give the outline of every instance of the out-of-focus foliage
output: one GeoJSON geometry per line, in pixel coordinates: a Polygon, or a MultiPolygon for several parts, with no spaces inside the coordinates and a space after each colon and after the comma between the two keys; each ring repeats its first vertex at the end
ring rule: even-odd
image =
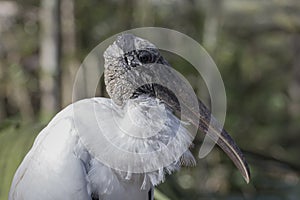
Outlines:
{"type": "MultiPolygon", "coordinates": [[[[85,1],[61,0],[63,5],[61,9],[61,16],[74,16],[62,18],[61,62],[62,96],[62,107],[70,102],[72,81],[79,64],[91,49],[109,36],[128,29],[143,26],[158,26],[177,30],[190,36],[205,46],[219,67],[227,91],[227,115],[225,127],[244,151],[251,168],[252,181],[247,185],[229,159],[217,148],[204,159],[198,160],[198,167],[185,169],[167,178],[166,182],[157,188],[170,199],[297,199],[300,195],[300,163],[299,159],[300,145],[300,13],[300,4],[298,0],[270,0],[266,1],[256,0],[251,1],[245,0],[185,0],[95,0],[85,1]],[[70,9],[70,1],[74,6],[74,10],[70,9]]],[[[40,61],[41,27],[39,23],[41,2],[37,0],[23,1],[10,1],[0,1],[0,199],[6,199],[12,176],[17,166],[30,147],[34,138],[42,127],[41,120],[40,61]]],[[[196,76],[188,63],[173,55],[168,55],[170,63],[188,78],[199,96],[205,97],[205,87],[201,86],[201,77],[196,76]]],[[[201,140],[197,138],[194,153],[197,154],[201,140]]]]}
{"type": "Polygon", "coordinates": [[[0,134],[0,172],[1,176],[0,183],[0,195],[1,199],[7,199],[11,180],[18,166],[21,162],[23,158],[29,150],[32,144],[35,137],[41,128],[43,126],[35,124],[34,126],[30,125],[21,125],[16,122],[5,122],[5,126],[1,127],[0,134]]]}

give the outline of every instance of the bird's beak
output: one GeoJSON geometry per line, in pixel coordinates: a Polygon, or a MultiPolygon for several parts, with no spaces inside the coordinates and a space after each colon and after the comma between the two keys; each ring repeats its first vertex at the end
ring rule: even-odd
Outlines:
{"type": "Polygon", "coordinates": [[[199,122],[198,126],[200,131],[209,136],[230,158],[239,170],[246,182],[249,183],[250,179],[250,171],[247,163],[243,154],[240,149],[235,142],[231,137],[222,127],[217,121],[211,114],[207,107],[199,100],[199,112],[200,110],[199,122]]]}
{"type": "MultiPolygon", "coordinates": [[[[166,91],[161,92],[161,89],[157,89],[157,94],[159,97],[161,99],[172,108],[177,116],[180,116],[180,113],[186,116],[188,120],[193,126],[209,136],[229,157],[235,165],[239,170],[247,183],[249,183],[250,179],[250,171],[248,165],[244,156],[242,152],[235,142],[231,137],[223,128],[220,124],[212,115],[209,109],[198,99],[199,113],[195,111],[198,108],[190,108],[184,103],[180,104],[175,100],[169,101],[176,98],[172,92],[166,91]],[[183,110],[187,111],[188,114],[180,112],[183,110]]],[[[188,99],[188,94],[181,93],[183,99],[188,99]]]]}

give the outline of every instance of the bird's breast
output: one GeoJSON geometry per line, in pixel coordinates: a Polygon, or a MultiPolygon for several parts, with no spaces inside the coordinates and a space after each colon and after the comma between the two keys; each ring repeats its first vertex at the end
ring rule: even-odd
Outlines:
{"type": "Polygon", "coordinates": [[[129,100],[123,109],[119,110],[113,114],[119,119],[115,121],[118,129],[117,132],[121,132],[121,134],[126,134],[133,137],[142,139],[146,139],[155,136],[161,132],[167,124],[170,124],[171,117],[170,119],[171,112],[166,107],[166,106],[157,99],[149,97],[134,99],[129,100]]]}

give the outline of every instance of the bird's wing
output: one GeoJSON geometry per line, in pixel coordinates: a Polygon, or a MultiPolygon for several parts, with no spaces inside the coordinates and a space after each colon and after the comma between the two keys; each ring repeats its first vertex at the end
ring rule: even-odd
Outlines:
{"type": "Polygon", "coordinates": [[[74,148],[78,142],[78,138],[74,137],[74,130],[72,126],[72,121],[68,118],[62,118],[58,117],[55,123],[50,123],[38,136],[32,148],[19,167],[14,177],[9,196],[9,199],[14,200],[24,199],[27,200],[43,199],[47,200],[54,199],[91,199],[86,187],[87,185],[85,169],[82,161],[74,153],[74,148]]]}
{"type": "Polygon", "coordinates": [[[111,103],[109,99],[101,98],[96,99],[86,99],[69,106],[56,115],[51,121],[46,128],[43,129],[36,139],[30,151],[26,156],[15,174],[11,187],[9,198],[11,200],[17,200],[21,199],[28,200],[36,200],[40,199],[47,200],[74,199],[82,200],[103,199],[151,199],[153,195],[153,187],[148,182],[146,188],[140,189],[143,181],[136,181],[140,178],[128,180],[118,174],[112,169],[108,167],[93,157],[83,144],[78,133],[78,125],[87,134],[93,129],[91,121],[93,121],[90,117],[94,115],[94,101],[98,106],[97,111],[101,113],[101,104],[104,104],[106,108],[110,107],[111,103]],[[84,118],[76,116],[77,111],[84,118]]]}

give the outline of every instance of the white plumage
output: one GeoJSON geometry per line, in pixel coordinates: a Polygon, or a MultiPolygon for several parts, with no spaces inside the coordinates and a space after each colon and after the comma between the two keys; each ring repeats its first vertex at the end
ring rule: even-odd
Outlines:
{"type": "MultiPolygon", "coordinates": [[[[121,154],[116,154],[114,145],[126,150],[138,153],[144,153],[157,150],[162,148],[175,138],[174,132],[178,129],[179,121],[171,112],[167,113],[162,104],[158,100],[141,96],[136,99],[129,100],[125,107],[116,106],[111,99],[101,98],[95,98],[83,100],[69,106],[56,115],[47,127],[43,129],[35,141],[33,146],[16,172],[11,188],[9,199],[50,199],[90,199],[95,192],[101,199],[148,199],[150,194],[153,199],[153,186],[163,181],[165,172],[170,173],[180,167],[180,159],[166,167],[155,171],[137,174],[112,169],[95,158],[95,153],[105,157],[110,157],[123,166],[134,161],[130,158],[124,159],[121,154]],[[160,131],[158,135],[148,138],[136,138],[125,133],[142,133],[151,134],[151,130],[155,132],[160,131]],[[77,131],[83,131],[87,138],[81,139],[77,131]],[[114,144],[102,142],[107,135],[114,144]],[[157,115],[166,117],[160,122],[155,121],[157,115]],[[99,138],[88,138],[94,134],[98,134],[99,138]],[[139,120],[137,125],[132,125],[133,120],[139,120]],[[89,141],[89,144],[83,144],[83,141],[89,141]],[[80,113],[79,117],[76,112],[80,113]]],[[[180,149],[179,145],[190,144],[192,139],[186,130],[182,127],[177,144],[173,148],[180,149]]],[[[195,161],[191,153],[187,151],[184,156],[185,164],[194,165],[195,161]]],[[[145,172],[150,166],[162,165],[154,160],[150,163],[136,163],[145,167],[145,172]]],[[[176,156],[176,149],[169,151],[169,157],[176,156]]]]}

